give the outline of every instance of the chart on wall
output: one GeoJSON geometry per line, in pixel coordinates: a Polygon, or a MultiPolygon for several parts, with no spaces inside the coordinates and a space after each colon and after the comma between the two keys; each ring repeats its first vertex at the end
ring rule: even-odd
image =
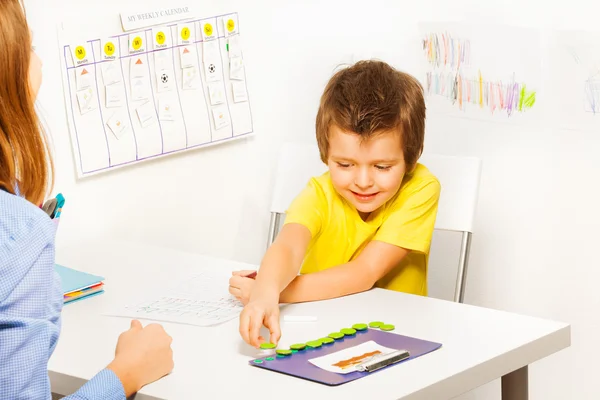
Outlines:
{"type": "Polygon", "coordinates": [[[64,22],[59,28],[60,57],[62,66],[64,94],[71,139],[79,177],[84,177],[151,159],[245,137],[253,133],[253,124],[246,79],[241,35],[238,13],[183,20],[124,32],[118,18],[105,21],[91,18],[87,24],[64,22]]]}
{"type": "Polygon", "coordinates": [[[600,32],[584,31],[553,31],[549,43],[549,55],[548,66],[550,73],[550,82],[552,94],[551,115],[555,119],[554,124],[560,128],[585,131],[600,131],[600,32]]]}
{"type": "Polygon", "coordinates": [[[541,57],[540,34],[534,29],[506,26],[460,23],[435,22],[419,24],[421,61],[423,72],[420,78],[426,94],[428,112],[491,121],[517,123],[539,123],[539,103],[537,94],[541,85],[541,57]]]}

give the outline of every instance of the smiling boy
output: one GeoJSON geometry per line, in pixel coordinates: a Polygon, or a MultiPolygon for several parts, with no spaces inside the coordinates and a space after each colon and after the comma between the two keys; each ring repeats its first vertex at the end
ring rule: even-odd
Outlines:
{"type": "Polygon", "coordinates": [[[279,304],[328,299],[365,291],[377,287],[420,295],[427,295],[427,271],[428,255],[437,212],[440,184],[434,175],[417,162],[423,150],[426,113],[422,87],[414,77],[396,70],[384,62],[363,61],[336,73],[329,82],[322,96],[316,120],[316,135],[322,161],[328,165],[328,172],[312,179],[287,210],[284,226],[262,260],[260,271],[255,280],[243,277],[247,272],[239,271],[230,279],[230,291],[246,304],[240,318],[240,335],[251,345],[258,346],[264,339],[258,335],[262,324],[270,329],[271,341],[276,344],[280,337],[279,318],[279,304]]]}

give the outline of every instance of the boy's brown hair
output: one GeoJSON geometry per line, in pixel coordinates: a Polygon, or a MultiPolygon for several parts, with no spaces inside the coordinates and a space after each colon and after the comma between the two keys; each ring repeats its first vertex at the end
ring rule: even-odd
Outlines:
{"type": "Polygon", "coordinates": [[[0,171],[0,187],[14,194],[18,191],[22,197],[37,205],[41,204],[47,191],[52,187],[53,166],[48,142],[34,108],[35,99],[29,84],[29,67],[31,60],[31,37],[21,0],[0,0],[0,171]]]}
{"type": "Polygon", "coordinates": [[[421,84],[411,75],[401,72],[382,61],[360,61],[355,64],[339,71],[331,78],[323,93],[316,119],[316,135],[322,161],[327,164],[329,145],[329,129],[334,124],[344,131],[356,133],[366,140],[383,131],[397,130],[401,137],[405,162],[409,170],[415,166],[423,150],[425,125],[426,108],[421,84]]]}

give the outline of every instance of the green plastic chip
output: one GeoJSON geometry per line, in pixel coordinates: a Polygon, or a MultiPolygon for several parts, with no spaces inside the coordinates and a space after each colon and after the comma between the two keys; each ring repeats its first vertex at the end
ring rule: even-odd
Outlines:
{"type": "Polygon", "coordinates": [[[367,329],[368,328],[367,324],[361,323],[359,323],[354,325],[353,324],[352,328],[358,331],[363,331],[367,329]]]}
{"type": "Polygon", "coordinates": [[[384,326],[384,323],[379,321],[374,321],[369,324],[369,327],[374,328],[380,328],[383,324],[384,326]]]}
{"type": "Polygon", "coordinates": [[[356,334],[356,330],[351,328],[345,328],[340,330],[340,332],[344,334],[346,336],[352,336],[356,334]]]}
{"type": "Polygon", "coordinates": [[[321,342],[322,343],[328,345],[326,344],[330,344],[334,343],[335,340],[333,338],[329,337],[326,337],[319,339],[321,342]]]}
{"type": "Polygon", "coordinates": [[[298,350],[293,349],[291,350],[292,354],[298,353],[298,350]]]}
{"type": "Polygon", "coordinates": [[[288,356],[292,354],[292,350],[278,349],[280,350],[276,350],[277,355],[288,356]]]}
{"type": "Polygon", "coordinates": [[[254,363],[258,364],[262,364],[263,362],[263,360],[261,359],[256,359],[258,360],[254,360],[254,363]]]}
{"type": "Polygon", "coordinates": [[[300,344],[294,344],[290,346],[290,349],[293,350],[301,350],[305,349],[306,345],[307,344],[302,343],[298,343],[300,344]]]}
{"type": "Polygon", "coordinates": [[[274,361],[274,358],[272,357],[268,357],[264,359],[267,361],[274,361]]]}
{"type": "Polygon", "coordinates": [[[345,335],[343,333],[339,332],[335,332],[330,334],[327,336],[333,339],[338,340],[342,339],[345,335]]]}
{"type": "Polygon", "coordinates": [[[276,347],[276,345],[272,343],[262,343],[260,346],[261,349],[275,349],[276,347]]]}
{"type": "Polygon", "coordinates": [[[314,348],[318,348],[322,346],[322,342],[318,340],[313,340],[315,341],[310,341],[306,343],[308,347],[314,348]]]}
{"type": "Polygon", "coordinates": [[[381,326],[380,329],[384,331],[390,331],[395,329],[395,326],[390,324],[385,324],[381,326]]]}

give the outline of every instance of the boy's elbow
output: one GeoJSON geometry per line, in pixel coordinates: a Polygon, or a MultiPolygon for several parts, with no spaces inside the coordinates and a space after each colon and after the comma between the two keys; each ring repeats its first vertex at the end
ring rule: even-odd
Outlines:
{"type": "Polygon", "coordinates": [[[377,282],[380,278],[376,271],[375,271],[368,266],[358,264],[360,265],[356,265],[358,271],[355,271],[354,276],[359,278],[355,282],[355,287],[357,292],[361,292],[370,290],[375,286],[377,282]]]}

